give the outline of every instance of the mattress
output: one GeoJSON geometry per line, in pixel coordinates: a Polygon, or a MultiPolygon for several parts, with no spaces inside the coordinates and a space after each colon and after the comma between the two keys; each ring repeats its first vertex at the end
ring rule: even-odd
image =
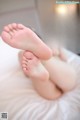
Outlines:
{"type": "Polygon", "coordinates": [[[20,66],[18,58],[18,52],[21,50],[15,49],[13,48],[4,43],[0,38],[0,78],[0,113],[3,112],[7,112],[8,114],[8,120],[80,120],[80,57],[73,53],[67,50],[64,50],[66,53],[68,57],[68,61],[75,69],[77,73],[77,85],[75,89],[65,94],[60,98],[59,99],[50,101],[51,100],[47,100],[38,95],[34,88],[30,79],[25,76],[20,66]]]}

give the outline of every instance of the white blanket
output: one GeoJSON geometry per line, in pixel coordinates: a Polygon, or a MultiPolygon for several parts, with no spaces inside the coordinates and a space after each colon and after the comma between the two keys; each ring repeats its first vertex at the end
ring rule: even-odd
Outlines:
{"type": "Polygon", "coordinates": [[[67,53],[69,63],[73,65],[73,66],[76,70],[77,74],[77,83],[78,83],[75,89],[63,95],[60,99],[51,101],[46,100],[38,95],[36,91],[35,91],[31,82],[28,78],[24,75],[19,63],[18,58],[18,54],[19,50],[12,48],[6,44],[0,39],[0,79],[0,112],[8,112],[8,119],[11,120],[80,120],[80,58],[76,55],[68,51],[64,51],[67,53]]]}

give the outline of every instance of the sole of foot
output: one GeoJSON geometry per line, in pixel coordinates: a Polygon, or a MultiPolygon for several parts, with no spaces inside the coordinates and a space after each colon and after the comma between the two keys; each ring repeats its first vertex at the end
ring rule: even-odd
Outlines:
{"type": "Polygon", "coordinates": [[[35,54],[38,58],[42,59],[46,60],[44,59],[49,59],[52,55],[52,50],[38,37],[35,32],[34,32],[29,28],[28,28],[21,24],[11,23],[13,24],[10,24],[4,27],[3,31],[1,35],[2,38],[4,42],[5,42],[9,45],[13,47],[18,49],[27,50],[33,52],[33,54],[35,54]]]}
{"type": "Polygon", "coordinates": [[[20,61],[23,71],[29,78],[34,79],[38,79],[45,80],[46,77],[49,78],[49,76],[48,72],[41,63],[39,59],[32,53],[28,51],[24,51],[26,52],[20,52],[19,55],[20,61]]]}

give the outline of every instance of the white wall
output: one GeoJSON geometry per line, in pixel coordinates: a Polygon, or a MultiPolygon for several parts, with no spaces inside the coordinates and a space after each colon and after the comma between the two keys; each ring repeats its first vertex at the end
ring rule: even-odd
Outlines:
{"type": "Polygon", "coordinates": [[[35,4],[34,0],[0,0],[0,13],[2,13],[10,11],[17,10],[23,8],[29,8],[34,7],[35,9],[35,4]]]}
{"type": "Polygon", "coordinates": [[[67,12],[68,10],[67,14],[66,14],[62,16],[59,14],[55,12],[55,10],[56,4],[54,4],[54,0],[44,0],[44,3],[43,0],[38,0],[38,6],[39,16],[42,27],[43,32],[43,36],[45,40],[53,41],[56,40],[58,41],[66,47],[72,51],[76,53],[80,53],[80,16],[78,17],[76,12],[71,12],[69,9],[70,5],[66,5],[67,8],[68,6],[67,12]]]}
{"type": "Polygon", "coordinates": [[[41,33],[40,23],[39,20],[36,8],[35,9],[35,4],[34,0],[4,0],[0,1],[0,32],[2,31],[3,27],[4,26],[8,24],[16,22],[17,23],[21,23],[25,25],[25,26],[29,26],[35,28],[37,32],[41,33]]]}

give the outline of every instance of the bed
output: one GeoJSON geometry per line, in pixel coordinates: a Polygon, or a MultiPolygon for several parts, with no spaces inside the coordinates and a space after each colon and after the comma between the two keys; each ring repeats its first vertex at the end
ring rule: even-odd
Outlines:
{"type": "Polygon", "coordinates": [[[65,50],[66,53],[68,57],[68,61],[75,69],[77,73],[77,85],[75,89],[65,94],[60,98],[56,100],[49,101],[45,99],[38,95],[36,91],[34,89],[32,83],[24,74],[20,66],[18,58],[18,52],[21,50],[15,49],[13,48],[4,43],[0,38],[0,78],[0,113],[3,112],[7,112],[8,114],[8,120],[80,120],[80,57],[73,53],[67,50],[65,50]]]}

